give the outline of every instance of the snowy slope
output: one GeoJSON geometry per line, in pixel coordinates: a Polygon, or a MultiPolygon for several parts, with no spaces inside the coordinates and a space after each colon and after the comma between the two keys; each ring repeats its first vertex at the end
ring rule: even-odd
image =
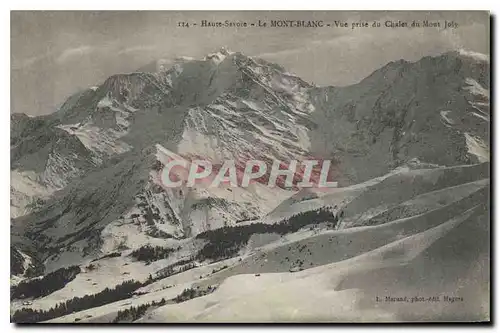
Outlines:
{"type": "MultiPolygon", "coordinates": [[[[374,182],[365,184],[355,195],[350,188],[336,190],[351,193],[355,198],[341,207],[345,212],[345,221],[357,221],[358,226],[334,230],[321,226],[282,236],[255,235],[241,256],[212,264],[207,263],[180,274],[167,277],[139,290],[145,294],[126,300],[79,312],[53,320],[57,322],[72,322],[77,318],[83,322],[111,322],[120,309],[163,299],[172,299],[189,287],[205,289],[209,286],[219,286],[214,293],[182,303],[150,310],[140,321],[154,322],[201,321],[302,321],[314,320],[327,321],[396,321],[425,315],[432,320],[446,320],[459,317],[454,311],[474,320],[483,320],[490,315],[484,298],[487,293],[487,268],[476,266],[487,256],[489,180],[477,172],[488,165],[477,165],[448,168],[400,170],[374,182]],[[473,307],[465,307],[463,302],[434,304],[431,311],[428,304],[397,306],[391,303],[377,304],[373,300],[378,296],[434,296],[473,297],[473,307]],[[388,213],[368,217],[362,213],[380,205],[375,193],[380,193],[381,201],[389,203],[388,213]],[[416,189],[427,189],[421,194],[405,195],[407,184],[400,179],[407,179],[413,182],[416,189]],[[309,294],[312,304],[324,304],[324,312],[312,311],[301,292],[309,294]],[[375,288],[370,277],[374,274],[381,277],[376,279],[386,286],[375,288]],[[420,271],[421,265],[433,265],[433,273],[420,271]],[[410,276],[417,272],[427,278],[414,281],[410,276]],[[392,214],[400,207],[411,207],[411,210],[392,214]],[[298,264],[304,271],[297,273],[290,273],[298,264]],[[241,306],[256,308],[251,312],[241,310],[241,306]],[[457,275],[463,282],[459,287],[455,284],[457,275]],[[358,302],[370,304],[365,307],[358,302]]],[[[175,241],[170,239],[164,245],[181,248],[170,259],[157,261],[145,266],[126,257],[127,250],[119,258],[103,259],[94,262],[98,269],[82,273],[63,289],[34,302],[32,308],[43,309],[90,290],[94,293],[130,277],[144,281],[148,275],[196,251],[200,246],[188,239],[175,241]]],[[[20,302],[14,304],[14,309],[23,308],[20,302]]],[[[305,199],[299,203],[318,199],[305,199]]]]}
{"type": "MultiPolygon", "coordinates": [[[[458,319],[481,320],[489,318],[488,307],[483,304],[476,304],[472,307],[464,307],[462,295],[461,301],[446,301],[444,297],[456,297],[456,280],[440,268],[438,274],[432,274],[435,280],[412,283],[401,278],[413,273],[414,263],[424,260],[431,263],[427,255],[432,254],[434,258],[442,257],[443,253],[435,246],[455,239],[457,230],[469,228],[476,221],[471,217],[474,211],[469,211],[462,216],[448,221],[438,226],[393,242],[354,258],[296,273],[269,273],[258,276],[251,274],[244,274],[231,277],[224,281],[216,291],[212,294],[176,305],[166,305],[155,310],[143,317],[139,322],[307,322],[390,322],[406,320],[428,320],[445,321],[454,318],[458,319]],[[389,294],[377,284],[373,285],[373,276],[379,277],[374,281],[398,281],[392,287],[389,294]],[[439,296],[440,302],[431,303],[423,302],[414,304],[410,303],[415,294],[423,298],[439,296]],[[399,297],[407,297],[408,302],[376,302],[377,296],[384,301],[386,296],[399,297]]],[[[461,272],[460,276],[467,279],[461,288],[463,295],[474,296],[469,300],[474,303],[486,295],[483,289],[480,295],[473,295],[473,291],[480,291],[474,283],[474,273],[463,263],[448,268],[461,272]]],[[[481,248],[476,240],[476,245],[481,248]]]]}

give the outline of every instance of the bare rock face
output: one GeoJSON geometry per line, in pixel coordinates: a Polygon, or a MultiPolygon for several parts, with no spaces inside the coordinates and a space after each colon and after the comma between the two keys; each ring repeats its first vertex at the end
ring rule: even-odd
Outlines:
{"type": "Polygon", "coordinates": [[[312,150],[335,155],[342,161],[341,166],[347,181],[358,182],[371,178],[413,158],[417,158],[421,161],[443,165],[457,165],[488,161],[489,149],[489,63],[481,59],[475,59],[457,52],[450,52],[437,57],[426,57],[415,63],[403,61],[393,62],[376,71],[359,83],[352,86],[340,88],[321,88],[312,90],[311,95],[317,110],[312,116],[320,126],[312,135],[312,150]]]}

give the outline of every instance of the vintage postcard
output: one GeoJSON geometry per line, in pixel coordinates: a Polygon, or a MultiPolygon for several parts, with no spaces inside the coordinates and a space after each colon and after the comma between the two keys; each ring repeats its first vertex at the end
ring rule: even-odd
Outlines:
{"type": "Polygon", "coordinates": [[[10,318],[13,323],[395,323],[418,322],[490,322],[490,13],[485,11],[85,11],[11,11],[11,173],[10,318]]]}

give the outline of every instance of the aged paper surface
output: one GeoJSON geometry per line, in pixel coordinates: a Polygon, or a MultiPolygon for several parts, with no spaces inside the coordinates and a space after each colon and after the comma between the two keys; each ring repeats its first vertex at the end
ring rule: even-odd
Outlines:
{"type": "Polygon", "coordinates": [[[250,11],[36,12],[12,11],[11,24],[11,321],[17,323],[53,322],[64,323],[172,323],[397,322],[490,322],[490,17],[487,11],[410,12],[319,12],[250,11]]]}

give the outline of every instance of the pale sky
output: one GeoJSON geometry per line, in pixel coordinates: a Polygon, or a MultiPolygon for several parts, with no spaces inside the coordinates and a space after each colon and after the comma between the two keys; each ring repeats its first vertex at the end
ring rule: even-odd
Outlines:
{"type": "Polygon", "coordinates": [[[46,11],[30,12],[12,11],[11,19],[11,112],[21,112],[32,115],[52,113],[71,95],[79,90],[102,83],[109,76],[117,73],[130,72],[159,59],[170,59],[180,56],[190,56],[199,58],[224,46],[251,56],[258,56],[281,65],[306,80],[321,85],[347,85],[355,83],[390,61],[401,59],[415,61],[426,55],[436,55],[450,50],[463,49],[489,54],[489,17],[487,12],[308,12],[203,12],[131,11],[127,12],[111,11],[105,12],[71,11],[50,12],[46,11]],[[321,20],[332,23],[337,20],[372,22],[379,19],[383,26],[385,21],[440,20],[455,21],[459,27],[454,29],[418,28],[414,29],[372,28],[357,29],[327,28],[205,28],[198,27],[181,28],[176,25],[180,21],[199,22],[203,19],[223,21],[227,20],[254,22],[280,19],[299,20],[321,20]]]}

